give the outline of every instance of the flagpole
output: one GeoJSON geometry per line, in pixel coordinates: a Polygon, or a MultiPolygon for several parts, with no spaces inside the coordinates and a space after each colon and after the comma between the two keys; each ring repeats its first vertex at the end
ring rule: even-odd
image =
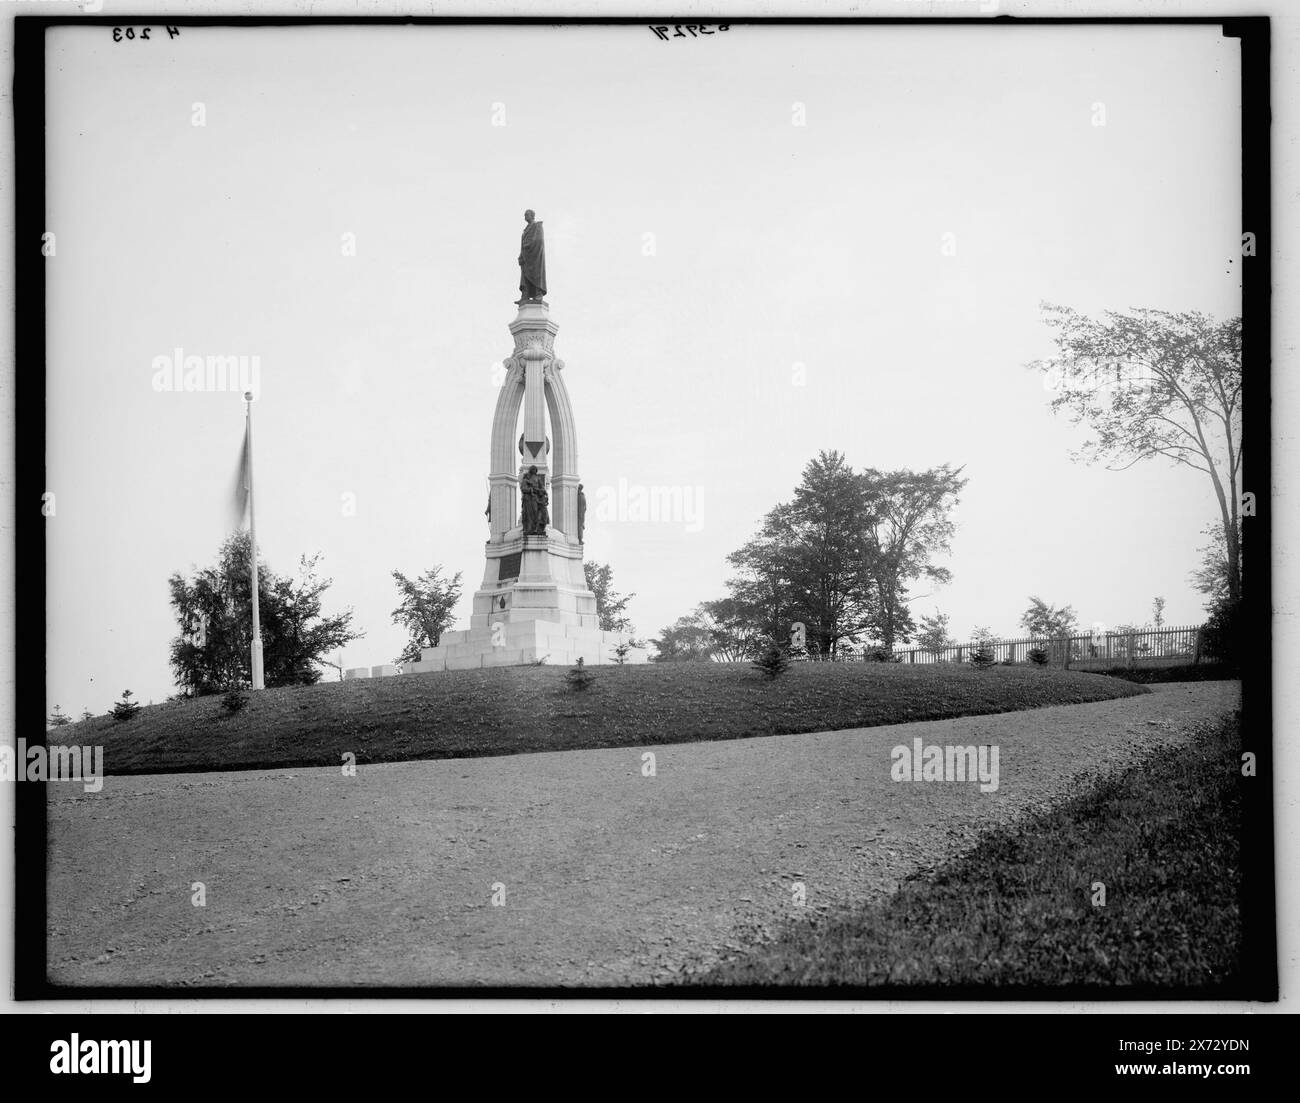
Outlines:
{"type": "Polygon", "coordinates": [[[247,449],[246,464],[249,516],[252,619],[251,668],[252,689],[259,690],[264,688],[263,660],[263,649],[260,628],[259,593],[254,501],[254,485],[252,450],[253,445],[251,411],[253,393],[249,391],[244,394],[246,402],[246,433],[247,449]]]}

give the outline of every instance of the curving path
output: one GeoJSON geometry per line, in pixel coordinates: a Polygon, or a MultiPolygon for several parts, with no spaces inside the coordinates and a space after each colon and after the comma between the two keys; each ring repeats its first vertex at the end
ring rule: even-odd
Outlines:
{"type": "Polygon", "coordinates": [[[735,741],[362,766],[352,778],[333,768],[107,778],[97,795],[69,782],[49,786],[49,972],[52,982],[70,985],[276,986],[642,985],[699,968],[816,910],[890,893],[903,877],[961,853],[983,829],[1045,808],[1101,772],[1127,766],[1159,747],[1172,754],[1196,727],[1238,707],[1238,682],[1154,686],[1151,695],[973,718],[735,741]],[[988,794],[969,782],[894,782],[890,749],[919,737],[927,744],[993,744],[999,747],[999,788],[988,794]],[[205,884],[206,906],[191,904],[193,882],[205,884]],[[655,776],[643,775],[644,753],[654,753],[655,776]]]}

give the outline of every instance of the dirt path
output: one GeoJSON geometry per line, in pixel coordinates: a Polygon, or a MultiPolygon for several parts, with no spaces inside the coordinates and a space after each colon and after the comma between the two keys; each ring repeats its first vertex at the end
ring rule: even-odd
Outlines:
{"type": "Polygon", "coordinates": [[[1129,764],[1159,744],[1175,753],[1193,727],[1238,707],[1237,682],[1157,686],[1149,696],[991,716],[739,741],[363,766],[351,778],[334,768],[108,778],[97,795],[74,783],[52,784],[49,817],[50,979],[70,985],[635,985],[671,979],[813,910],[890,893],[904,876],[966,850],[981,830],[1044,807],[1081,787],[1087,775],[1129,764]],[[995,744],[999,749],[999,788],[990,794],[971,782],[892,782],[891,749],[917,739],[940,745],[995,744]],[[191,904],[193,882],[205,884],[206,906],[191,904]],[[655,753],[655,777],[642,775],[646,751],[655,753]]]}

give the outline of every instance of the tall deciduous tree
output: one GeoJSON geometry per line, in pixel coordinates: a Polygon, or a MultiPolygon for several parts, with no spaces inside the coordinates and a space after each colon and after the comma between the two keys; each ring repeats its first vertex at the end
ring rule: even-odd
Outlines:
{"type": "Polygon", "coordinates": [[[967,481],[947,464],[920,472],[867,470],[861,475],[866,504],[867,530],[862,569],[870,600],[869,626],[884,648],[891,651],[897,642],[906,642],[915,630],[915,622],[907,606],[909,586],[922,579],[939,586],[951,582],[951,571],[934,563],[936,556],[949,552],[955,527],[950,516],[967,481]]]}
{"type": "MultiPolygon", "coordinates": [[[[217,692],[233,684],[251,682],[251,594],[248,532],[236,532],[223,543],[215,566],[197,571],[190,580],[177,572],[169,578],[170,600],[181,634],[171,643],[170,660],[176,683],[185,696],[197,696],[217,692]]],[[[316,683],[322,675],[318,665],[324,655],[363,635],[352,629],[352,610],[328,618],[322,614],[322,596],[333,582],[315,574],[319,556],[302,556],[298,580],[276,575],[259,559],[258,582],[265,683],[267,687],[316,683]]]]}
{"type": "Polygon", "coordinates": [[[399,605],[391,614],[394,623],[404,626],[408,633],[408,640],[402,652],[394,661],[399,664],[419,662],[423,648],[438,646],[442,635],[453,621],[455,608],[461,597],[462,585],[460,572],[449,578],[442,577],[442,565],[436,565],[413,580],[396,570],[391,572],[400,597],[399,605]]]}
{"type": "Polygon", "coordinates": [[[1074,424],[1086,424],[1094,434],[1078,455],[1089,462],[1102,461],[1118,471],[1158,455],[1207,475],[1220,509],[1220,532],[1227,568],[1228,599],[1234,604],[1239,600],[1241,584],[1239,529],[1242,461],[1241,404],[1241,318],[1219,321],[1199,312],[1173,313],[1158,310],[1108,311],[1097,320],[1065,306],[1042,304],[1058,352],[1054,358],[1029,365],[1044,372],[1054,392],[1052,411],[1066,410],[1074,424]]]}

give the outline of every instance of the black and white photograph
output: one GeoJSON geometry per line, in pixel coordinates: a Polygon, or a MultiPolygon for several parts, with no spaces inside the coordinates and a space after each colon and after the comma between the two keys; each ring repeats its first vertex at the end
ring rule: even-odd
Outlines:
{"type": "MultiPolygon", "coordinates": [[[[996,3],[893,4],[891,18],[339,18],[132,14],[53,4],[17,17],[17,719],[3,765],[18,801],[18,922],[42,949],[15,959],[20,999],[341,997],[912,1001],[1276,1001],[1277,971],[1274,760],[1271,588],[1269,18],[994,20],[996,3]]],[[[50,1071],[78,1071],[75,1040],[50,1071]]]]}

